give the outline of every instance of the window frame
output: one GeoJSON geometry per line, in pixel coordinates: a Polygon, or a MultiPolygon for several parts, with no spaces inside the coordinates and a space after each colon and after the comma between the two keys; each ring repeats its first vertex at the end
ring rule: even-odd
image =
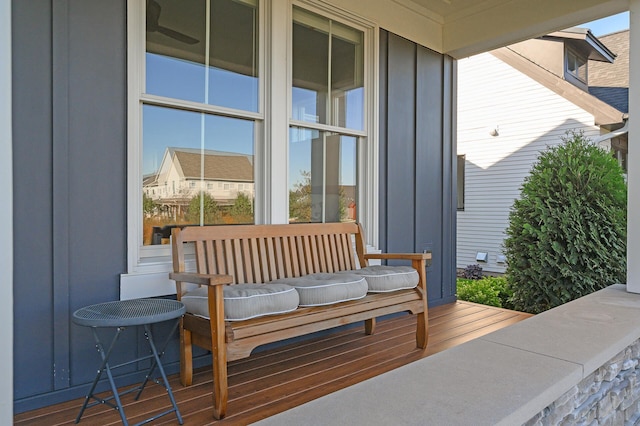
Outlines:
{"type": "MultiPolygon", "coordinates": [[[[144,105],[150,105],[253,121],[256,127],[255,138],[260,141],[265,141],[263,129],[265,117],[264,110],[264,77],[265,73],[264,58],[264,38],[262,34],[264,30],[264,1],[259,1],[258,12],[260,17],[257,30],[259,41],[258,52],[259,58],[258,111],[254,112],[149,94],[145,93],[145,1],[128,1],[128,126],[127,157],[128,161],[127,174],[127,222],[128,226],[127,245],[128,273],[142,273],[165,272],[171,270],[171,251],[169,245],[144,246],[142,240],[142,188],[140,184],[142,176],[141,164],[142,158],[142,125],[144,105]]],[[[254,171],[256,185],[262,179],[261,168],[256,162],[254,171]]],[[[260,219],[260,206],[263,200],[256,200],[256,224],[260,219]]],[[[254,155],[257,156],[257,150],[261,143],[254,143],[254,155]]]]}
{"type": "MultiPolygon", "coordinates": [[[[338,134],[357,138],[357,160],[356,183],[358,188],[356,204],[359,206],[357,210],[357,221],[363,224],[366,241],[371,245],[378,247],[378,189],[379,185],[378,174],[378,133],[377,129],[379,104],[378,85],[374,83],[378,81],[378,62],[379,29],[374,23],[355,15],[347,15],[345,11],[328,5],[323,5],[307,0],[293,0],[289,7],[287,79],[288,95],[287,115],[288,119],[287,133],[293,127],[338,134]],[[293,10],[294,6],[322,16],[363,32],[364,36],[363,62],[364,66],[364,92],[363,113],[364,117],[363,130],[350,129],[350,128],[293,119],[292,101],[291,96],[293,84],[292,60],[293,56],[293,10]]],[[[287,213],[289,208],[287,195],[287,213]]],[[[287,160],[287,174],[289,162],[287,160]]]]}
{"type": "Polygon", "coordinates": [[[581,54],[576,50],[568,46],[565,46],[565,52],[564,69],[565,75],[571,79],[575,80],[583,85],[588,85],[588,58],[584,55],[581,54]],[[569,67],[570,63],[570,55],[572,55],[575,63],[579,60],[583,62],[585,76],[582,78],[579,71],[580,67],[577,67],[575,73],[570,71],[569,67]]]}
{"type": "Polygon", "coordinates": [[[358,148],[358,221],[364,225],[367,243],[374,246],[378,246],[378,83],[378,62],[379,28],[375,23],[345,10],[312,0],[259,1],[258,8],[259,17],[258,24],[259,91],[258,112],[252,112],[167,98],[143,93],[145,74],[145,0],[128,0],[127,5],[127,209],[127,271],[120,276],[121,299],[175,294],[175,287],[166,274],[172,269],[170,246],[142,246],[142,106],[146,104],[175,107],[183,110],[209,113],[235,118],[255,120],[257,139],[262,141],[254,146],[255,200],[255,223],[288,223],[288,194],[289,130],[292,125],[367,138],[358,148]],[[345,131],[348,129],[291,120],[292,47],[291,42],[294,5],[364,31],[365,35],[364,68],[365,87],[364,112],[364,131],[345,131]],[[287,167],[281,167],[283,157],[287,162],[287,167]],[[286,61],[273,60],[285,56],[286,61]]]}

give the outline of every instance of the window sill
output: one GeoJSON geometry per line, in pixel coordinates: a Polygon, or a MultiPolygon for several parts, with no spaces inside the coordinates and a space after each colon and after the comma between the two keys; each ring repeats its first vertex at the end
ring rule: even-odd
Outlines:
{"type": "Polygon", "coordinates": [[[157,297],[175,294],[176,290],[174,281],[169,279],[168,272],[156,272],[154,273],[137,273],[121,274],[120,279],[120,300],[124,300],[147,297],[157,297]]]}

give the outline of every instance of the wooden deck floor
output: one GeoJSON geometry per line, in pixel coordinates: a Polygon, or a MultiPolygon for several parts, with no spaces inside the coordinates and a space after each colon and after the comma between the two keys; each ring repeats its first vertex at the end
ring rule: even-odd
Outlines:
{"type": "MultiPolygon", "coordinates": [[[[528,318],[531,315],[459,301],[455,303],[432,308],[429,312],[430,331],[428,348],[424,351],[415,348],[415,319],[409,315],[379,321],[374,336],[365,336],[360,327],[352,328],[254,355],[247,359],[232,362],[229,367],[229,393],[228,416],[222,421],[214,421],[210,407],[212,398],[211,369],[200,369],[194,376],[194,385],[187,388],[182,387],[177,376],[170,376],[170,383],[186,425],[232,424],[237,425],[248,424],[391,370],[528,318]]],[[[72,425],[83,401],[80,399],[16,415],[14,425],[72,425]]],[[[171,407],[163,387],[152,383],[144,392],[140,401],[133,401],[133,393],[123,397],[125,412],[131,425],[156,413],[171,407]]],[[[117,412],[105,405],[87,409],[79,425],[104,425],[121,424],[117,412]]],[[[170,413],[152,424],[178,424],[175,415],[170,413]]]]}

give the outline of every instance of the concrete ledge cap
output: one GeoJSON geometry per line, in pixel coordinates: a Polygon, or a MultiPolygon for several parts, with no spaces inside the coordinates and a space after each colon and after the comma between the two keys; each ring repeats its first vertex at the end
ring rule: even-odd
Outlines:
{"type": "Polygon", "coordinates": [[[499,424],[510,425],[524,423],[640,337],[640,295],[627,293],[625,285],[615,285],[472,341],[415,362],[258,422],[259,425],[347,425],[358,424],[379,425],[400,424],[495,425],[499,424]]]}

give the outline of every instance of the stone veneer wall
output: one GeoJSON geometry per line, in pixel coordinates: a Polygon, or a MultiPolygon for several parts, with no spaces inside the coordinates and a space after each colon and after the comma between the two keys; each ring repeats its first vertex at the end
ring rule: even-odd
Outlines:
{"type": "Polygon", "coordinates": [[[525,426],[560,425],[634,425],[640,423],[640,340],[636,340],[633,344],[626,348],[555,401],[527,422],[525,426]]]}

